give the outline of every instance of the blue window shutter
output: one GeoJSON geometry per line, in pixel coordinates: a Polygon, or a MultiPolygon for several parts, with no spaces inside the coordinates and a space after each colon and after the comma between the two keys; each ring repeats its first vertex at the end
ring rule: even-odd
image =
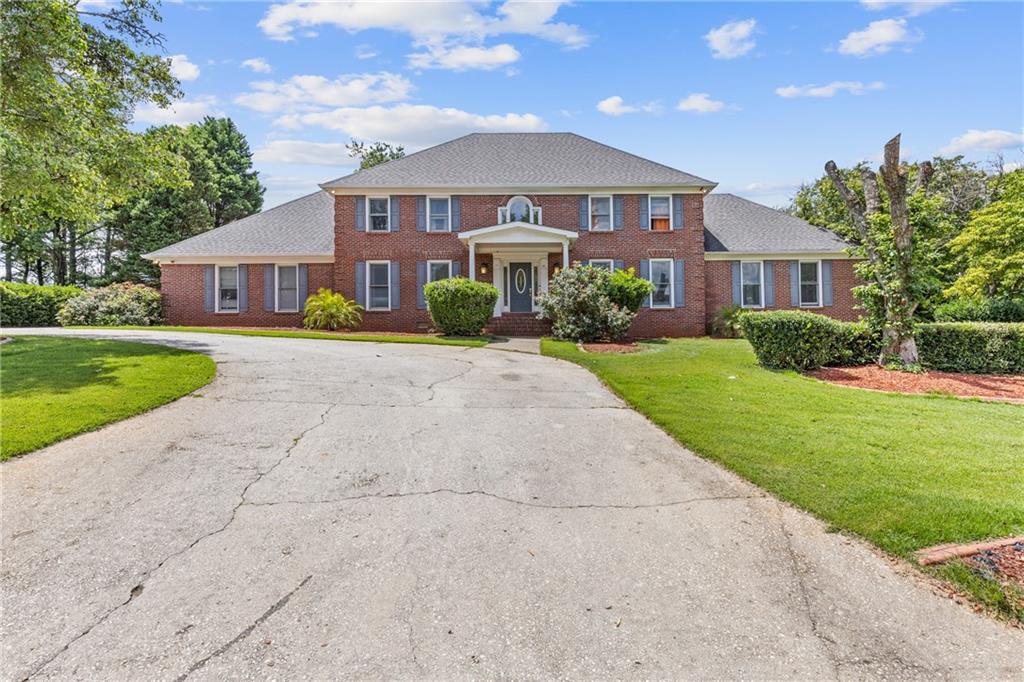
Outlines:
{"type": "Polygon", "coordinates": [[[614,269],[617,270],[623,270],[625,269],[624,262],[623,260],[614,260],[614,269]]]}
{"type": "Polygon", "coordinates": [[[799,261],[790,261],[790,283],[791,287],[790,298],[790,307],[798,307],[800,304],[800,286],[799,261]]]}
{"type": "Polygon", "coordinates": [[[299,264],[297,267],[297,306],[299,311],[303,311],[305,306],[306,299],[308,298],[308,264],[299,264]]]}
{"type": "Polygon", "coordinates": [[[461,272],[461,261],[453,261],[451,267],[451,277],[459,277],[461,272]]]}
{"type": "Polygon", "coordinates": [[[276,273],[274,264],[264,264],[264,290],[263,294],[264,302],[264,310],[272,312],[275,310],[275,289],[276,285],[275,276],[276,273]]]}
{"type": "Polygon", "coordinates": [[[624,229],[624,195],[613,195],[612,204],[613,202],[613,230],[617,230],[620,231],[624,229]]]}
{"type": "Polygon", "coordinates": [[[639,195],[640,211],[639,210],[640,218],[640,228],[645,231],[650,229],[649,210],[649,199],[648,195],[639,195]]]}
{"type": "Polygon", "coordinates": [[[579,229],[581,232],[589,230],[589,197],[586,195],[581,195],[578,200],[579,212],[579,229]]]}
{"type": "Polygon", "coordinates": [[[674,194],[672,197],[672,230],[682,229],[684,225],[683,198],[683,194],[674,194]]]}
{"type": "Polygon", "coordinates": [[[765,289],[764,296],[765,307],[775,307],[775,301],[774,268],[774,261],[764,261],[762,264],[764,285],[765,289]]]}
{"type": "Polygon", "coordinates": [[[416,261],[417,285],[417,309],[425,309],[426,307],[424,288],[427,278],[427,261],[416,261]]]}
{"type": "Polygon", "coordinates": [[[821,265],[822,290],[823,306],[833,306],[833,300],[832,265],[832,261],[822,260],[821,265]]]}
{"type": "Polygon", "coordinates": [[[400,309],[400,274],[398,261],[390,261],[390,277],[391,309],[400,309]]]}
{"type": "Polygon", "coordinates": [[[450,200],[451,204],[451,228],[452,232],[458,232],[461,228],[461,204],[460,197],[452,196],[450,200]]]}
{"type": "Polygon", "coordinates": [[[215,288],[215,265],[203,265],[204,279],[203,299],[204,301],[204,311],[209,312],[214,312],[216,295],[215,288]]]}
{"type": "Polygon", "coordinates": [[[355,262],[355,300],[357,304],[365,308],[366,304],[366,263],[362,261],[355,262]]]}
{"type": "Polygon", "coordinates": [[[741,274],[741,265],[740,261],[734,261],[731,263],[732,275],[732,296],[733,304],[738,305],[742,305],[741,274]]]}
{"type": "Polygon", "coordinates": [[[674,271],[673,275],[674,295],[674,306],[678,308],[684,306],[685,295],[684,282],[684,262],[681,258],[673,261],[674,271]]]}
{"type": "Polygon", "coordinates": [[[416,196],[416,227],[417,231],[426,231],[427,227],[426,222],[426,205],[427,201],[425,196],[416,196]]]}
{"type": "Polygon", "coordinates": [[[365,196],[354,196],[355,204],[355,231],[366,231],[366,201],[365,196]]]}
{"type": "Polygon", "coordinates": [[[390,203],[389,231],[394,232],[398,232],[400,228],[400,196],[390,196],[390,203]]]}
{"type": "MultiPolygon", "coordinates": [[[[640,278],[650,281],[650,264],[648,259],[642,259],[640,262],[640,278]]],[[[643,301],[642,307],[650,307],[651,303],[651,297],[650,295],[643,301]]]]}
{"type": "Polygon", "coordinates": [[[247,265],[242,264],[237,267],[238,283],[238,306],[239,312],[248,312],[248,288],[247,265]]]}

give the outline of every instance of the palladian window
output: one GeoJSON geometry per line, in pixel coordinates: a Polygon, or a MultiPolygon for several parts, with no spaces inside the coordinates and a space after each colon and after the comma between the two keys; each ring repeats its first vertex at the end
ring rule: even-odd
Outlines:
{"type": "Polygon", "coordinates": [[[517,222],[526,222],[534,224],[541,224],[541,208],[538,206],[534,206],[530,200],[523,196],[515,196],[504,206],[498,208],[498,223],[517,222]]]}

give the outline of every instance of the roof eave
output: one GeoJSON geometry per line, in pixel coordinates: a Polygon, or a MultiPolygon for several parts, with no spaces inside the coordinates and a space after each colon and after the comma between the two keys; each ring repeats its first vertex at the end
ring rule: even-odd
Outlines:
{"type": "Polygon", "coordinates": [[[568,194],[591,193],[613,193],[636,194],[662,192],[701,193],[706,194],[715,188],[718,184],[708,181],[703,181],[696,183],[659,183],[644,185],[560,185],[550,184],[528,185],[412,185],[403,186],[367,185],[333,185],[329,183],[319,184],[320,188],[332,194],[342,196],[365,195],[370,193],[407,195],[412,194],[457,194],[461,195],[518,194],[568,194]]]}

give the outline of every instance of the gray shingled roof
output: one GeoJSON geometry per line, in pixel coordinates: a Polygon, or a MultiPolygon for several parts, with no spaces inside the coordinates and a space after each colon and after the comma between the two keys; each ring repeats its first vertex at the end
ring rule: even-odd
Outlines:
{"type": "Polygon", "coordinates": [[[167,259],[177,257],[216,256],[248,256],[279,255],[283,256],[334,255],[334,203],[332,195],[322,190],[228,224],[145,255],[151,259],[167,259]]]}
{"type": "Polygon", "coordinates": [[[816,226],[781,211],[729,194],[708,194],[704,200],[705,252],[764,253],[841,252],[850,245],[833,232],[816,226]]]}
{"type": "Polygon", "coordinates": [[[715,183],[571,133],[474,133],[323,184],[322,188],[427,187],[493,187],[514,189],[532,187],[623,187],[690,186],[713,187],[715,183]]]}

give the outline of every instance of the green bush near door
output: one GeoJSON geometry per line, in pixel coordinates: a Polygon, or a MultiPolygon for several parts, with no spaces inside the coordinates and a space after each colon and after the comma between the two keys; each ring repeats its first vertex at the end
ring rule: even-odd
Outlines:
{"type": "Polygon", "coordinates": [[[437,329],[450,336],[474,336],[480,334],[493,314],[494,306],[498,298],[498,290],[492,285],[475,281],[462,277],[454,277],[427,283],[424,288],[424,296],[432,319],[437,329]]]}

